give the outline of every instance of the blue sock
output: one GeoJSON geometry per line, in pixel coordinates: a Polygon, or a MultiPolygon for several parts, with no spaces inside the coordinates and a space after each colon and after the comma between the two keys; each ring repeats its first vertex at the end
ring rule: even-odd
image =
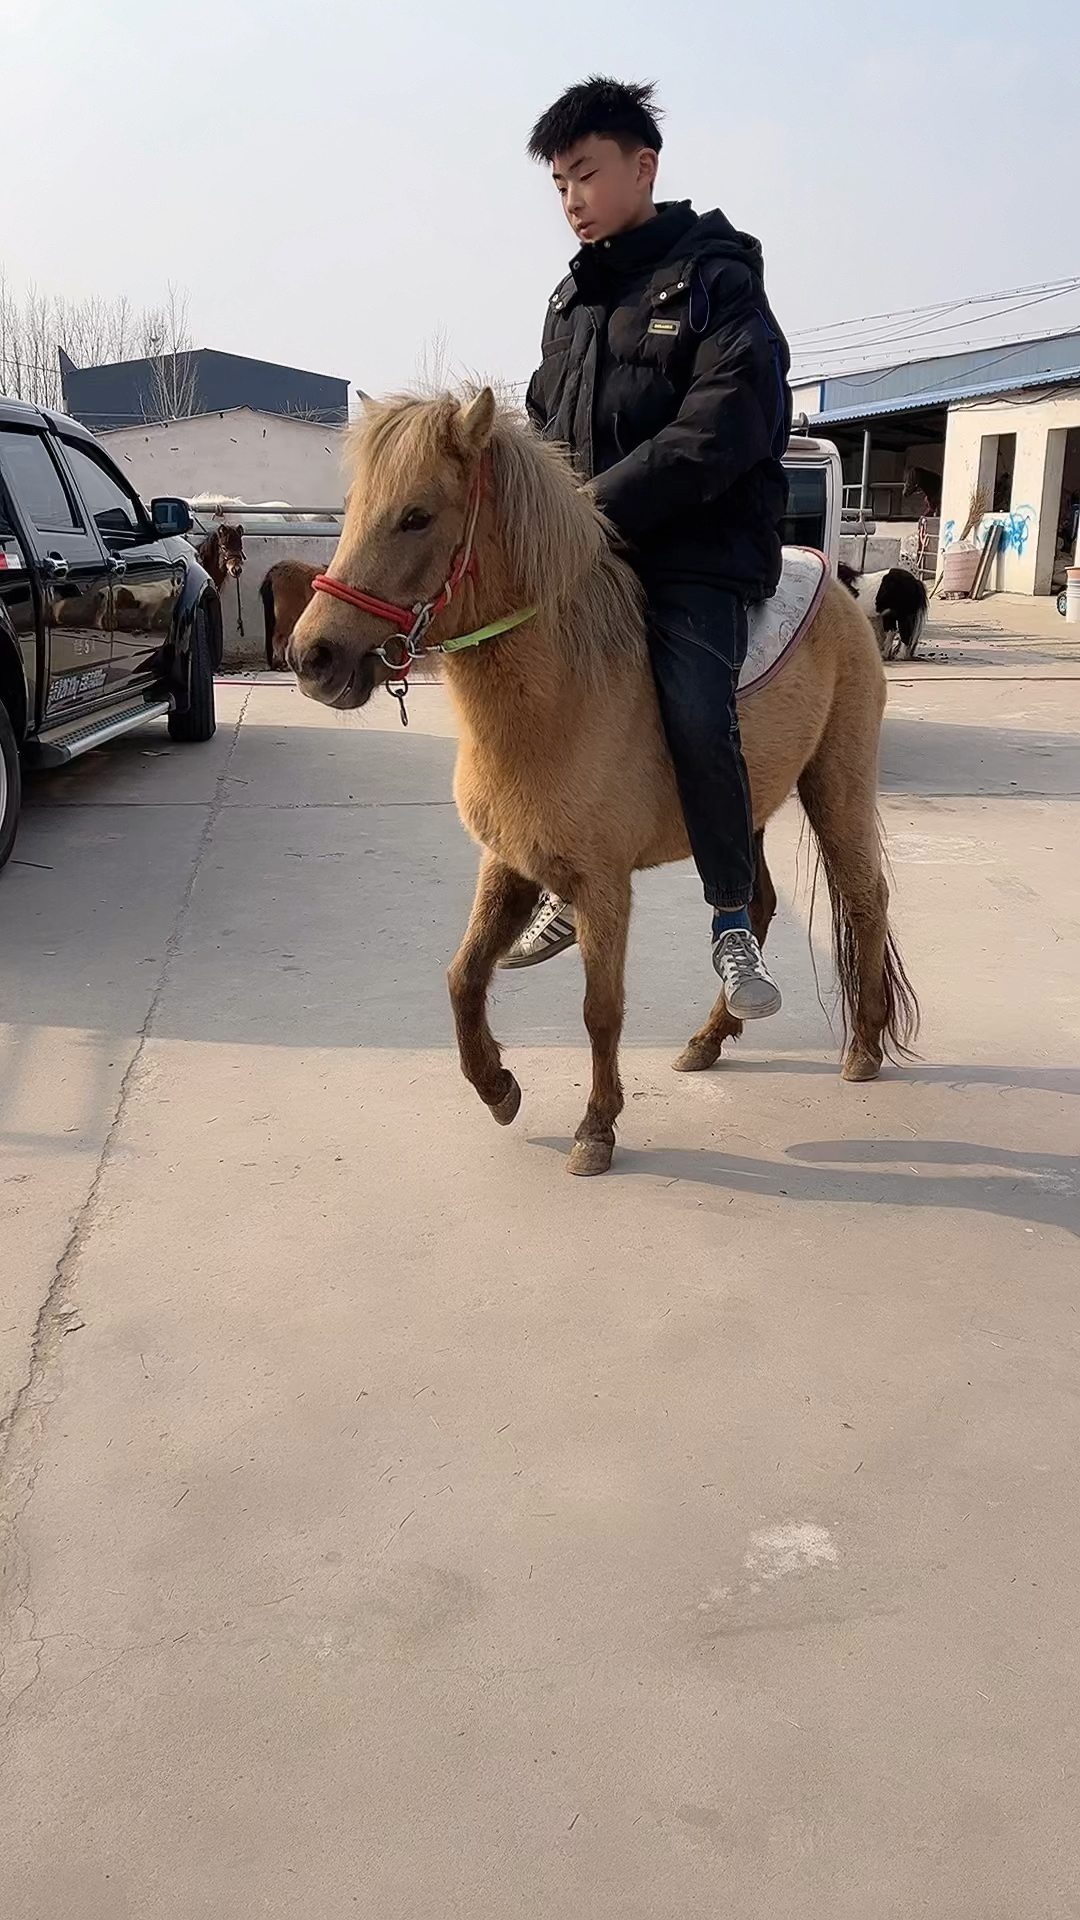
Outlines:
{"type": "Polygon", "coordinates": [[[749,914],[747,908],[731,909],[714,909],[712,928],[712,938],[714,942],[728,931],[737,929],[751,932],[751,924],[749,914]]]}

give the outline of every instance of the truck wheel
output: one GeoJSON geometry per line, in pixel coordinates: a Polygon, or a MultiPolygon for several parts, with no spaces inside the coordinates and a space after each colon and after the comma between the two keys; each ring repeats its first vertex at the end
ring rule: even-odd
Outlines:
{"type": "Polygon", "coordinates": [[[188,705],[186,710],[170,713],[168,720],[169,735],[174,741],[196,743],[205,742],[213,737],[216,727],[212,654],[208,614],[201,604],[194,613],[189,656],[188,683],[188,705]]]}
{"type": "Polygon", "coordinates": [[[5,865],[14,847],[21,804],[21,772],[17,740],[5,707],[0,701],[0,869],[5,865]]]}

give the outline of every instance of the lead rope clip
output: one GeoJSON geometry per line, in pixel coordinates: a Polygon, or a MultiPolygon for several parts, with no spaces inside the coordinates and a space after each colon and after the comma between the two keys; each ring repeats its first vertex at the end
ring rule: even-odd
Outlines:
{"type": "Polygon", "coordinates": [[[406,704],[408,685],[406,680],[387,682],[387,691],[399,702],[399,712],[402,725],[407,728],[409,723],[406,704]]]}

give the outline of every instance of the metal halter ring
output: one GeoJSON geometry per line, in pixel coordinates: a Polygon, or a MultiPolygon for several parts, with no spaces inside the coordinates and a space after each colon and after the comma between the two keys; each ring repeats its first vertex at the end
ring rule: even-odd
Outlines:
{"type": "Polygon", "coordinates": [[[377,658],[392,672],[399,673],[410,666],[418,655],[410,636],[399,633],[393,636],[374,650],[377,658]],[[391,657],[396,651],[397,657],[391,657]]]}

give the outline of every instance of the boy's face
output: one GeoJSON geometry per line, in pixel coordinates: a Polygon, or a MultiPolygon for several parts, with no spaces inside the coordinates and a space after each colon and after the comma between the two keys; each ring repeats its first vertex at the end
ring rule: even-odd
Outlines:
{"type": "Polygon", "coordinates": [[[555,156],[552,177],[562,200],[567,219],[580,242],[591,245],[642,224],[655,214],[652,195],[659,156],[644,146],[627,152],[616,140],[602,136],[588,136],[566,151],[555,156]]]}

